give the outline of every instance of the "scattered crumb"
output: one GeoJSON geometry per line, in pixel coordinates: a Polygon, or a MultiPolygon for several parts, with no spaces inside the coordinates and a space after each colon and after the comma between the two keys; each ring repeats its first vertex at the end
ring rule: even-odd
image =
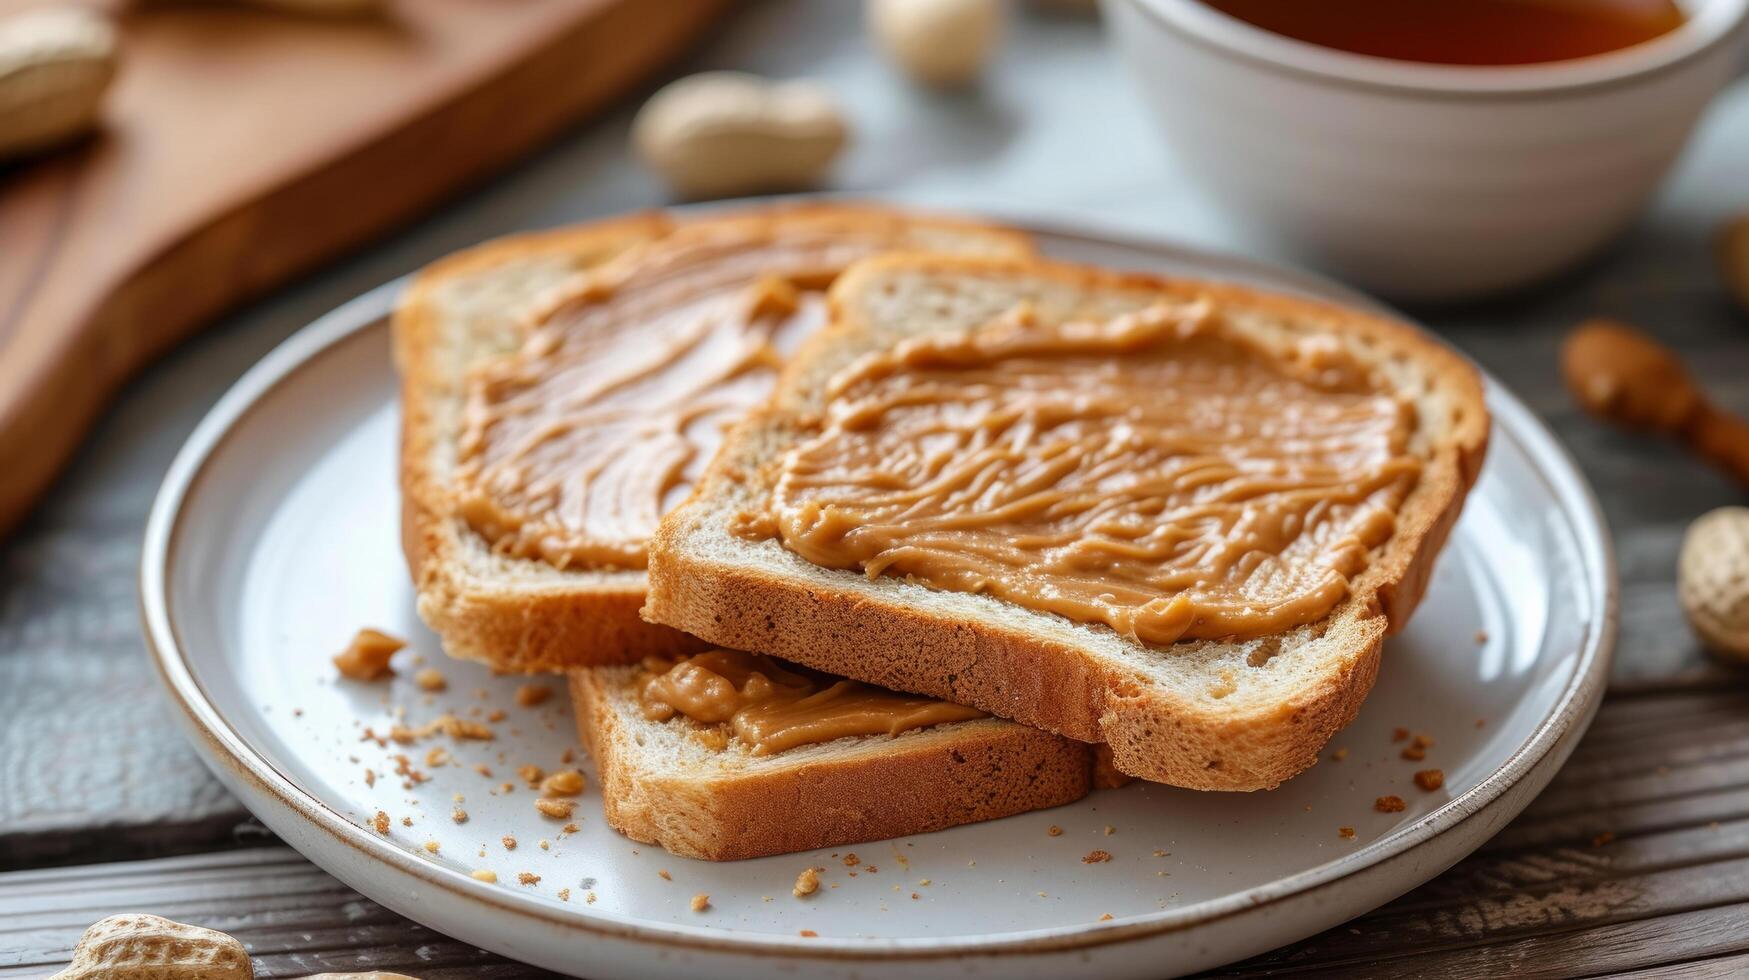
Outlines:
{"type": "Polygon", "coordinates": [[[434,747],[427,752],[425,759],[426,765],[433,767],[439,767],[447,764],[450,760],[450,756],[447,750],[442,747],[434,747]]]}
{"type": "Polygon", "coordinates": [[[469,817],[465,810],[458,808],[452,812],[452,820],[457,824],[467,823],[469,817]]]}
{"type": "Polygon", "coordinates": [[[560,831],[561,835],[570,835],[578,833],[580,829],[576,823],[567,823],[560,831]]]}
{"type": "Polygon", "coordinates": [[[536,706],[548,700],[552,693],[552,688],[544,684],[523,684],[516,689],[515,699],[518,705],[525,707],[531,707],[536,706]]]}
{"type": "Polygon", "coordinates": [[[1354,827],[1344,826],[1338,828],[1339,836],[1344,839],[1354,839],[1355,835],[1355,831],[1354,827]]]}
{"type": "Polygon", "coordinates": [[[474,879],[484,882],[491,883],[496,883],[498,879],[494,871],[486,869],[479,869],[472,872],[471,875],[474,879]]]}
{"type": "Polygon", "coordinates": [[[1484,728],[1486,723],[1486,718],[1477,718],[1474,724],[1476,728],[1479,729],[1484,728]]]}
{"type": "Polygon", "coordinates": [[[1413,736],[1412,744],[1423,749],[1431,747],[1436,743],[1430,736],[1419,733],[1413,736]]]}
{"type": "Polygon", "coordinates": [[[1086,864],[1105,863],[1112,860],[1112,856],[1109,852],[1096,849],[1083,856],[1082,863],[1086,864]]]}
{"type": "Polygon", "coordinates": [[[659,869],[657,873],[659,877],[666,881],[672,881],[672,877],[669,871],[665,869],[659,869]]]}
{"type": "Polygon", "coordinates": [[[1110,836],[1114,834],[1116,828],[1111,825],[1105,825],[1103,828],[1103,836],[1110,836]]]}
{"type": "Polygon", "coordinates": [[[492,778],[492,772],[489,767],[483,764],[476,764],[474,768],[481,776],[488,778],[492,778]]]}
{"type": "Polygon", "coordinates": [[[505,850],[514,850],[517,846],[517,841],[515,837],[510,835],[505,835],[501,837],[501,843],[505,850]]]}
{"type": "Polygon", "coordinates": [[[575,796],[585,789],[585,780],[582,774],[576,770],[566,770],[550,774],[540,785],[541,792],[549,796],[575,796]]]}
{"type": "Polygon", "coordinates": [[[1152,852],[1152,856],[1157,857],[1163,857],[1170,856],[1170,852],[1165,851],[1161,849],[1157,849],[1152,852]]]}
{"type": "Polygon", "coordinates": [[[413,827],[413,822],[410,816],[403,816],[401,819],[401,824],[405,827],[413,827]]]}
{"type": "Polygon", "coordinates": [[[1591,842],[1593,847],[1602,847],[1614,841],[1616,837],[1615,832],[1605,831],[1595,836],[1591,842]]]}
{"type": "Polygon", "coordinates": [[[816,931],[809,929],[803,929],[798,932],[800,937],[807,938],[814,938],[818,936],[816,931]]]}
{"type": "Polygon", "coordinates": [[[1375,800],[1374,809],[1380,812],[1387,813],[1400,812],[1406,809],[1406,804],[1401,798],[1394,795],[1380,796],[1375,800]]]}
{"type": "Polygon", "coordinates": [[[543,814],[554,819],[569,819],[572,815],[576,803],[570,800],[543,798],[535,799],[535,807],[543,814]]]}
{"type": "Polygon", "coordinates": [[[488,722],[493,723],[497,723],[503,721],[508,715],[501,709],[494,708],[486,717],[488,722]]]}
{"type": "Polygon", "coordinates": [[[1478,629],[1474,635],[1476,645],[1485,645],[1488,641],[1488,633],[1484,630],[1478,629]]]}
{"type": "Polygon", "coordinates": [[[878,867],[871,864],[863,867],[864,872],[871,874],[878,873],[878,867]]]}
{"type": "Polygon", "coordinates": [[[1339,747],[1333,751],[1330,759],[1334,762],[1342,762],[1348,755],[1350,750],[1346,747],[1339,747]]]}
{"type": "Polygon", "coordinates": [[[932,880],[928,878],[924,878],[919,880],[919,886],[923,887],[927,887],[932,884],[932,880]]]}
{"type": "Polygon", "coordinates": [[[1401,727],[1397,727],[1393,729],[1392,742],[1401,742],[1406,740],[1410,737],[1410,733],[1408,729],[1401,727]]]}
{"type": "Polygon", "coordinates": [[[861,863],[860,858],[853,852],[844,855],[842,859],[843,864],[847,867],[856,867],[861,863]]]}
{"type": "Polygon", "coordinates": [[[1056,825],[1052,825],[1047,828],[1047,834],[1053,837],[1060,836],[1063,832],[1061,827],[1056,825]]]}
{"type": "Polygon", "coordinates": [[[394,673],[389,661],[392,655],[406,646],[404,641],[380,631],[366,628],[358,631],[346,649],[331,660],[342,675],[348,679],[362,681],[375,681],[394,673]]]}
{"type": "Polygon", "coordinates": [[[427,667],[420,670],[415,674],[415,682],[420,689],[431,692],[438,692],[446,690],[448,686],[447,678],[439,669],[427,667]]]}
{"type": "Polygon", "coordinates": [[[1400,754],[1402,759],[1410,761],[1421,761],[1425,759],[1426,755],[1425,749],[1414,745],[1410,745],[1402,749],[1400,754]]]}
{"type": "Polygon", "coordinates": [[[558,898],[562,901],[568,902],[570,898],[570,888],[560,888],[556,894],[558,898]]]}
{"type": "Polygon", "coordinates": [[[702,912],[708,910],[711,906],[708,893],[698,893],[693,896],[690,902],[690,909],[694,912],[702,912]]]}
{"type": "Polygon", "coordinates": [[[1108,913],[1104,913],[1099,917],[1099,921],[1110,921],[1114,918],[1112,914],[1108,913]]]}
{"type": "Polygon", "coordinates": [[[792,888],[792,894],[799,898],[811,895],[818,891],[819,885],[818,869],[810,867],[799,873],[792,888]]]}
{"type": "Polygon", "coordinates": [[[440,850],[441,846],[440,842],[436,840],[429,840],[424,843],[423,847],[427,852],[435,854],[440,850]]]}
{"type": "Polygon", "coordinates": [[[1429,769],[1415,772],[1414,783],[1423,790],[1431,792],[1440,789],[1443,785],[1444,776],[1442,769],[1429,769]]]}
{"type": "Polygon", "coordinates": [[[575,755],[574,750],[567,748],[561,756],[560,760],[562,764],[569,765],[574,761],[575,755]]]}
{"type": "Polygon", "coordinates": [[[390,819],[385,811],[378,810],[373,819],[373,824],[375,831],[381,835],[388,835],[390,831],[390,819]]]}
{"type": "Polygon", "coordinates": [[[530,886],[537,884],[541,880],[541,876],[527,871],[523,871],[518,874],[518,880],[521,885],[530,886]]]}
{"type": "Polygon", "coordinates": [[[589,891],[586,896],[586,904],[595,904],[597,897],[593,891],[589,891]]]}
{"type": "Polygon", "coordinates": [[[366,768],[364,777],[367,787],[374,787],[377,778],[374,770],[366,768]]]}
{"type": "Polygon", "coordinates": [[[524,765],[517,770],[518,776],[532,787],[538,786],[546,775],[539,766],[531,765],[524,765]]]}
{"type": "MultiPolygon", "coordinates": [[[[919,893],[915,892],[911,892],[909,897],[913,900],[918,900],[920,897],[919,893]]],[[[898,890],[898,886],[895,886],[895,890],[898,890]]]]}
{"type": "Polygon", "coordinates": [[[546,839],[539,839],[538,846],[543,850],[550,850],[550,842],[546,839]]]}

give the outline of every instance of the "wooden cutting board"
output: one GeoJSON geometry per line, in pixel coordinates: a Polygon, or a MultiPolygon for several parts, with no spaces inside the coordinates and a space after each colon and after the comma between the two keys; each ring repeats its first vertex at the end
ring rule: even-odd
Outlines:
{"type": "MultiPolygon", "coordinates": [[[[0,167],[0,536],[15,526],[54,477],[118,386],[153,358],[228,308],[398,224],[547,140],[568,124],[619,97],[690,44],[728,5],[727,0],[394,0],[390,14],[369,20],[327,20],[212,3],[175,5],[156,0],[132,5],[120,15],[124,64],[106,105],[103,133],[73,148],[26,164],[0,167]]],[[[0,0],[1,14],[45,0],[0,0]]]]}

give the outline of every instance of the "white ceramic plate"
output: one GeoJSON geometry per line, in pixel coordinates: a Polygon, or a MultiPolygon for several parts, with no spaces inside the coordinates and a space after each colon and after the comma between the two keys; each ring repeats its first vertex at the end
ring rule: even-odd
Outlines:
{"type": "MultiPolygon", "coordinates": [[[[1139,784],[1050,811],[855,848],[862,864],[850,869],[835,851],[721,864],[683,860],[617,836],[604,823],[594,785],[580,800],[574,835],[537,813],[515,769],[527,763],[553,768],[575,743],[566,699],[518,708],[512,695],[520,680],[447,660],[417,619],[398,541],[396,386],[384,318],[399,285],[393,283],[335,311],[288,341],[243,377],[196,431],[170,470],[149,522],[141,579],[148,638],[186,729],[215,772],[277,834],[358,891],[441,932],[527,962],[587,976],[763,976],[782,969],[823,976],[1158,976],[1214,966],[1290,942],[1368,910],[1436,875],[1498,830],[1547,783],[1591,719],[1601,694],[1615,628],[1615,577],[1605,531],[1592,496],[1566,455],[1518,400],[1490,381],[1495,427],[1487,464],[1412,626],[1388,643],[1380,681],[1356,722],[1329,746],[1348,750],[1271,793],[1204,794],[1139,784]],[[495,741],[379,747],[360,733],[389,729],[398,707],[414,725],[445,711],[507,712],[495,741]],[[412,638],[392,683],[340,682],[327,659],[364,625],[412,638]],[[1392,731],[1402,726],[1436,740],[1424,763],[1403,761],[1392,731]],[[424,693],[411,680],[416,653],[448,676],[448,691],[424,693]],[[807,901],[789,894],[798,870],[825,866],[824,889],[807,901]],[[389,757],[399,750],[430,778],[407,789],[389,757]],[[1444,789],[1424,793],[1411,775],[1428,766],[1444,770],[1444,789]],[[1376,812],[1375,797],[1403,797],[1403,813],[1376,812]],[[455,764],[427,765],[427,749],[449,747],[455,764]],[[367,826],[381,809],[391,820],[386,836],[367,826]],[[707,912],[689,909],[696,893],[711,896],[707,912]],[[495,885],[470,877],[477,868],[496,872],[495,885]],[[1096,848],[1112,860],[1083,863],[1096,848]]],[[[1266,284],[1366,303],[1325,282],[1174,247],[1038,228],[1043,247],[1066,259],[1266,284]]]]}

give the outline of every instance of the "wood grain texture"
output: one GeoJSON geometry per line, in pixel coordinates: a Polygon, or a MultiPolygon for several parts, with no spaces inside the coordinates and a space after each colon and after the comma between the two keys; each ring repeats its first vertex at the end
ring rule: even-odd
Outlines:
{"type": "MultiPolygon", "coordinates": [[[[66,460],[94,417],[128,376],[211,317],[404,220],[543,143],[579,115],[606,105],[697,37],[727,0],[523,0],[508,4],[460,0],[392,4],[384,17],[361,20],[310,18],[224,5],[134,4],[122,16],[125,64],[108,103],[102,132],[74,148],[0,173],[0,508],[0,536],[15,525],[66,460]]],[[[1,12],[33,0],[3,0],[1,12]]]]}

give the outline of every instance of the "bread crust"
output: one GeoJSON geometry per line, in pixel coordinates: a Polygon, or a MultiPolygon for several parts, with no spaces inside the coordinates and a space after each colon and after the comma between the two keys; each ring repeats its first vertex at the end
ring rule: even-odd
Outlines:
{"type": "Polygon", "coordinates": [[[582,666],[634,662],[645,655],[691,653],[707,645],[683,632],[640,619],[647,579],[643,569],[567,576],[538,561],[502,559],[501,567],[534,571],[542,581],[519,581],[509,574],[480,574],[467,558],[485,546],[451,510],[443,476],[432,471],[432,455],[439,437],[433,420],[462,379],[443,367],[447,355],[445,290],[471,277],[498,277],[520,265],[565,261],[577,269],[576,287],[559,286],[517,298],[526,308],[504,318],[512,323],[570,303],[587,270],[683,227],[770,227],[786,221],[909,222],[948,232],[975,233],[1021,253],[1031,248],[1023,233],[973,221],[909,213],[871,205],[802,203],[750,208],[683,222],[660,212],[646,212],[575,227],[499,239],[442,259],[418,273],[393,314],[392,329],[395,359],[402,375],[401,536],[422,619],[440,635],[447,654],[513,672],[555,671],[582,666]]]}
{"type": "Polygon", "coordinates": [[[716,861],[745,859],[894,838],[1065,804],[1084,797],[1092,787],[1093,747],[996,718],[950,724],[893,738],[873,737],[842,740],[831,752],[786,765],[781,754],[760,767],[709,774],[678,771],[664,760],[650,759],[630,729],[639,722],[625,715],[626,698],[615,694],[628,671],[609,668],[571,672],[570,681],[580,737],[596,761],[607,820],[617,830],[634,840],[656,844],[677,855],[716,861]]]}
{"type": "MultiPolygon", "coordinates": [[[[647,616],[723,645],[775,654],[826,671],[905,691],[941,697],[1081,740],[1109,743],[1116,768],[1129,775],[1197,790],[1268,789],[1314,764],[1325,741],[1354,718],[1377,676],[1383,637],[1403,626],[1425,593],[1434,563],[1480,470],[1488,438],[1488,420],[1480,378],[1466,360],[1405,324],[1310,300],[1264,293],[1244,287],[1180,281],[1051,263],[889,255],[857,264],[833,288],[833,325],[814,337],[792,361],[771,405],[734,429],[694,495],[664,520],[652,545],[647,616]],[[1034,277],[1091,292],[1142,290],[1169,298],[1207,297],[1298,322],[1314,321],[1422,365],[1458,403],[1449,437],[1436,451],[1398,514],[1397,530],[1331,613],[1313,629],[1320,670],[1316,678],[1280,700],[1239,709],[1224,701],[1212,708],[1156,683],[1095,651],[1000,620],[945,616],[924,601],[865,586],[857,573],[813,569],[803,578],[717,558],[692,544],[724,498],[768,491],[774,468],[765,464],[805,430],[801,391],[809,382],[811,362],[861,329],[853,299],[889,274],[908,270],[975,277],[1034,277]]],[[[1141,653],[1159,653],[1134,641],[1125,641],[1141,653]]]]}
{"type": "Polygon", "coordinates": [[[581,271],[668,232],[673,224],[663,215],[652,211],[576,227],[501,238],[450,256],[418,272],[393,314],[392,330],[395,358],[402,375],[402,431],[400,464],[402,546],[417,594],[419,616],[441,636],[447,653],[510,671],[550,670],[568,663],[589,663],[594,651],[612,652],[609,662],[621,659],[619,651],[635,648],[653,653],[691,651],[700,643],[675,630],[638,621],[635,614],[643,599],[642,575],[622,589],[597,588],[590,608],[580,607],[569,589],[517,589],[500,582],[482,581],[466,573],[464,526],[448,512],[445,487],[430,466],[435,404],[450,384],[438,367],[443,337],[441,289],[465,277],[493,274],[522,262],[563,260],[581,271]]]}

